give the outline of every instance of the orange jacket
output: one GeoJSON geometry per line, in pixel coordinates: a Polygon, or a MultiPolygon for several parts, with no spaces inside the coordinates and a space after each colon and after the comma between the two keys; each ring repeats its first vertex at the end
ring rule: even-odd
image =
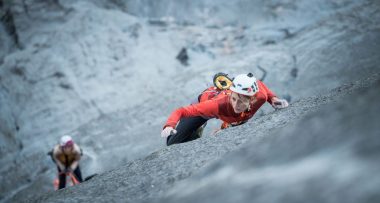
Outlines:
{"type": "Polygon", "coordinates": [[[266,101],[270,103],[272,98],[276,96],[270,89],[266,87],[264,83],[258,80],[259,91],[252,100],[250,106],[249,110],[238,114],[234,112],[232,105],[230,103],[231,90],[226,90],[219,92],[214,87],[210,87],[202,93],[199,98],[199,103],[194,104],[176,109],[169,117],[164,127],[164,128],[168,126],[175,128],[179,120],[184,117],[192,117],[199,116],[203,117],[207,119],[213,118],[217,118],[225,122],[224,123],[221,128],[225,128],[231,125],[238,125],[249,120],[266,101]]]}

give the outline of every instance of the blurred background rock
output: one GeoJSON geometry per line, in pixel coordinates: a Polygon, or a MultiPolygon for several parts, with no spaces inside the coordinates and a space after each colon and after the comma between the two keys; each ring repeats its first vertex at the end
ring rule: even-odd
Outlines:
{"type": "MultiPolygon", "coordinates": [[[[380,4],[376,1],[333,0],[261,1],[234,0],[230,1],[196,0],[192,1],[114,0],[75,1],[69,0],[0,0],[0,168],[1,174],[0,201],[9,201],[15,196],[26,198],[52,189],[52,181],[56,174],[54,165],[46,154],[63,134],[71,134],[85,152],[81,163],[84,176],[113,169],[127,162],[143,157],[165,146],[159,135],[161,128],[171,111],[196,99],[200,92],[212,84],[212,76],[218,72],[226,72],[233,76],[243,72],[252,72],[281,97],[294,101],[310,96],[323,94],[339,86],[379,72],[380,38],[380,4]],[[186,66],[176,58],[184,48],[187,55],[186,66]]],[[[208,126],[205,136],[209,135],[211,130],[220,124],[214,120],[208,126]]],[[[255,116],[262,116],[273,110],[268,105],[255,116]]]]}

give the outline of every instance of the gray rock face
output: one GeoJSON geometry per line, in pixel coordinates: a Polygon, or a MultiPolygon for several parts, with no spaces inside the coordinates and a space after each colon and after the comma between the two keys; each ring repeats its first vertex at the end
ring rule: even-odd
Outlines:
{"type": "MultiPolygon", "coordinates": [[[[58,0],[51,1],[33,0],[0,0],[0,15],[1,19],[0,28],[0,169],[2,175],[0,179],[0,201],[18,201],[53,189],[52,181],[56,174],[55,167],[45,154],[57,141],[62,134],[70,133],[84,150],[82,165],[84,176],[110,170],[156,151],[164,145],[159,133],[165,120],[171,111],[194,100],[200,92],[210,84],[213,74],[222,71],[235,75],[244,72],[252,72],[280,96],[294,101],[314,95],[322,94],[345,83],[379,72],[380,6],[375,0],[355,1],[351,0],[333,1],[239,1],[153,1],[58,0]],[[186,68],[175,58],[182,48],[186,48],[189,59],[186,68]],[[251,12],[261,6],[263,12],[251,12]],[[184,16],[183,9],[189,10],[184,16]]],[[[219,151],[212,152],[216,157],[221,156],[231,148],[221,145],[219,151]]],[[[210,122],[206,131],[207,136],[220,123],[210,122]]],[[[256,117],[273,111],[267,104],[256,117]]],[[[242,138],[231,143],[241,143],[247,139],[242,138]]],[[[211,153],[205,149],[204,154],[211,153]]]]}
{"type": "Polygon", "coordinates": [[[128,12],[140,17],[176,21],[180,23],[197,24],[202,24],[210,26],[219,26],[239,24],[250,25],[264,27],[270,27],[274,24],[278,25],[279,21],[284,26],[303,26],[312,23],[337,11],[346,9],[351,7],[359,2],[349,0],[333,1],[324,0],[302,1],[265,1],[253,0],[249,1],[243,0],[224,1],[204,0],[183,1],[169,0],[154,1],[148,0],[126,0],[124,4],[119,4],[128,12]]]}
{"type": "MultiPolygon", "coordinates": [[[[380,177],[378,173],[380,166],[379,158],[380,152],[380,134],[379,117],[380,107],[378,103],[379,98],[380,79],[375,84],[338,99],[337,103],[330,103],[319,110],[308,115],[294,125],[289,125],[266,135],[260,138],[256,137],[248,142],[241,148],[209,166],[196,175],[174,186],[166,197],[156,202],[353,202],[380,202],[379,188],[380,184],[380,177]]],[[[290,113],[289,110],[276,115],[280,119],[290,113]]],[[[254,134],[255,126],[251,126],[253,130],[246,134],[254,134]]],[[[337,89],[344,92],[349,89],[337,89]]],[[[243,132],[236,131],[236,135],[243,132]]]]}
{"type": "Polygon", "coordinates": [[[137,160],[117,169],[98,176],[83,184],[56,192],[49,193],[30,202],[85,202],[89,201],[106,202],[122,202],[151,201],[163,195],[167,196],[157,202],[248,202],[254,197],[260,202],[298,202],[327,200],[334,203],[342,194],[349,195],[346,199],[352,201],[375,197],[380,178],[374,178],[379,167],[377,155],[379,142],[377,137],[379,130],[377,123],[379,119],[376,102],[380,83],[379,74],[371,78],[336,89],[328,94],[300,100],[287,109],[275,112],[249,122],[244,125],[222,131],[215,136],[207,136],[192,142],[171,146],[158,151],[143,159],[137,160]],[[366,105],[368,100],[372,101],[370,105],[366,105]],[[351,98],[353,103],[346,101],[351,98]],[[372,121],[367,121],[367,116],[372,121]]]}

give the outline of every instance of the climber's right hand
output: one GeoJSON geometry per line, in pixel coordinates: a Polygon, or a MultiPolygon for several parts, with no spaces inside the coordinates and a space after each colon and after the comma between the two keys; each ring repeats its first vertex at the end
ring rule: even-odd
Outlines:
{"type": "Polygon", "coordinates": [[[161,133],[161,137],[166,138],[170,136],[171,135],[173,135],[177,133],[177,132],[173,127],[167,126],[169,127],[166,127],[163,129],[161,133]]]}

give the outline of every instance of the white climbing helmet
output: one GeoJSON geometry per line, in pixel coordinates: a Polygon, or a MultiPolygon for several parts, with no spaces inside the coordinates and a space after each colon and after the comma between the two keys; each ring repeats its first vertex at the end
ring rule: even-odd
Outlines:
{"type": "Polygon", "coordinates": [[[74,143],[72,137],[68,135],[65,135],[61,137],[60,142],[60,146],[64,147],[68,146],[72,146],[74,143]]]}
{"type": "Polygon", "coordinates": [[[237,76],[233,79],[233,82],[230,88],[230,90],[236,93],[248,96],[252,96],[256,94],[259,90],[256,78],[255,77],[254,78],[252,73],[247,73],[249,74],[241,74],[237,76]]]}

